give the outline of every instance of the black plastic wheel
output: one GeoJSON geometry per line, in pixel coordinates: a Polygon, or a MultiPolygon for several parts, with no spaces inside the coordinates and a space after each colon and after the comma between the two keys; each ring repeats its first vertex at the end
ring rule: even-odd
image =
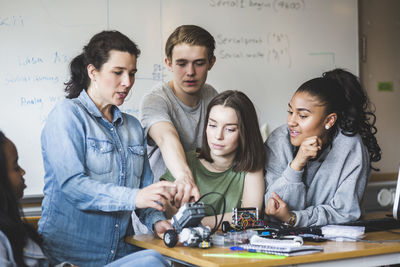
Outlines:
{"type": "Polygon", "coordinates": [[[222,224],[221,229],[223,233],[225,233],[231,230],[231,226],[229,222],[227,221],[223,221],[222,224]]]}
{"type": "Polygon", "coordinates": [[[172,248],[173,247],[177,244],[178,240],[178,235],[176,231],[172,229],[170,229],[165,232],[163,240],[164,240],[165,245],[172,248]]]}

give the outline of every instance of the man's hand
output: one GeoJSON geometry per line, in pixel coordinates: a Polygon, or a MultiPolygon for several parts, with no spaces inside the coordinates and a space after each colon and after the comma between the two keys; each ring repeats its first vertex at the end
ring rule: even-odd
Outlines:
{"type": "Polygon", "coordinates": [[[186,203],[187,203],[193,200],[196,201],[200,198],[200,193],[198,188],[194,181],[192,174],[190,172],[190,175],[184,175],[179,178],[176,178],[175,182],[176,186],[176,189],[177,193],[176,193],[172,203],[177,209],[186,203]]]}
{"type": "Polygon", "coordinates": [[[173,201],[174,197],[176,193],[176,186],[174,183],[166,181],[162,181],[150,185],[138,191],[136,198],[136,208],[152,208],[156,209],[160,211],[164,211],[165,207],[166,201],[173,201]]]}
{"type": "Polygon", "coordinates": [[[178,208],[185,203],[188,203],[193,197],[196,202],[200,197],[200,193],[194,181],[194,179],[186,160],[185,152],[182,145],[177,131],[172,123],[168,122],[158,122],[151,126],[148,134],[155,142],[159,146],[165,165],[176,180],[175,182],[177,189],[177,193],[171,203],[174,206],[178,208]]]}

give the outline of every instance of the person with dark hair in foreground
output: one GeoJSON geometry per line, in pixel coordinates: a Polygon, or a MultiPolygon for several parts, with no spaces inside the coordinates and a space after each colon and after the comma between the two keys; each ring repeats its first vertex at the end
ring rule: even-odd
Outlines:
{"type": "MultiPolygon", "coordinates": [[[[50,265],[46,256],[42,249],[42,239],[33,227],[33,226],[21,219],[22,212],[20,210],[19,201],[23,196],[26,187],[24,178],[25,170],[18,164],[18,153],[16,148],[12,141],[6,138],[0,130],[0,230],[0,266],[20,267],[23,266],[38,266],[45,267],[50,265]]],[[[131,254],[112,263],[106,267],[135,266],[161,266],[166,265],[165,261],[162,256],[158,252],[151,250],[145,250],[131,254]]],[[[60,267],[74,266],[66,262],[56,265],[60,267]]]]}

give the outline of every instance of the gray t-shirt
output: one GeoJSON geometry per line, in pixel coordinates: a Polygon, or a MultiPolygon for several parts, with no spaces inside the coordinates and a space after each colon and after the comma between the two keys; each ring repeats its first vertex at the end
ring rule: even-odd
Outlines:
{"type": "MultiPolygon", "coordinates": [[[[141,102],[140,115],[142,125],[145,130],[145,135],[147,135],[150,128],[153,124],[160,122],[169,122],[174,125],[179,135],[181,143],[185,152],[191,151],[201,146],[202,138],[202,134],[207,107],[212,98],[217,95],[217,91],[211,86],[205,83],[201,90],[200,100],[197,106],[193,108],[185,105],[177,98],[167,83],[159,83],[153,88],[149,94],[145,95],[141,102]]],[[[150,165],[154,175],[154,180],[158,181],[160,176],[165,173],[166,167],[159,149],[148,135],[148,152],[150,156],[150,165]]]]}

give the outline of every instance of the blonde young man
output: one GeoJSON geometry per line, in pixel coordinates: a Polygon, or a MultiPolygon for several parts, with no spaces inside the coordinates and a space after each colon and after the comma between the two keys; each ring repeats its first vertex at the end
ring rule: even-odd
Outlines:
{"type": "Polygon", "coordinates": [[[143,99],[141,105],[141,122],[147,135],[149,147],[150,164],[156,180],[168,169],[176,179],[177,193],[174,200],[177,207],[184,203],[189,202],[190,198],[198,199],[200,194],[187,163],[185,156],[185,152],[193,150],[201,146],[203,130],[207,106],[217,92],[213,87],[205,83],[207,78],[208,71],[212,68],[216,60],[214,55],[215,41],[212,35],[201,27],[193,25],[181,25],[168,38],[165,48],[165,62],[174,78],[170,81],[157,84],[143,99]]]}

